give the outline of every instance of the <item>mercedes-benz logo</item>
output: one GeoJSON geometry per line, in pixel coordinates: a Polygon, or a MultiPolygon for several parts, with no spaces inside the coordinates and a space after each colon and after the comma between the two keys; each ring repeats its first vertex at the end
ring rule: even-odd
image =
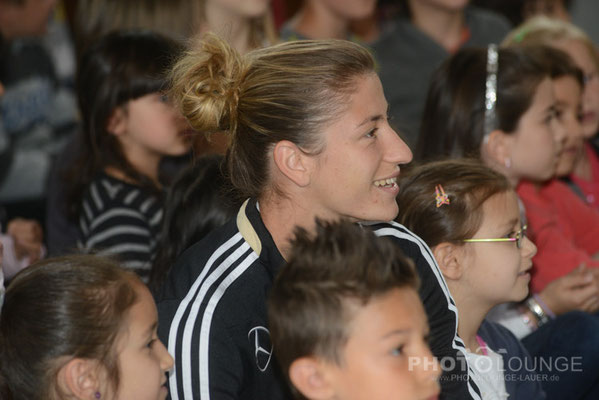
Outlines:
{"type": "Polygon", "coordinates": [[[251,344],[253,341],[255,352],[256,364],[258,368],[261,372],[265,372],[270,362],[272,354],[272,345],[270,339],[270,334],[267,328],[260,326],[258,326],[251,329],[248,333],[248,338],[251,344]]]}

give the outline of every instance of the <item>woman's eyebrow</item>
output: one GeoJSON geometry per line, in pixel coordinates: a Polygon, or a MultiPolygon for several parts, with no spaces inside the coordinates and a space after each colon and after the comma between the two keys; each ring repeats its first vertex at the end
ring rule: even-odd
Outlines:
{"type": "MultiPolygon", "coordinates": [[[[364,119],[361,123],[356,126],[358,127],[362,126],[365,124],[369,122],[375,122],[380,120],[386,117],[386,113],[385,115],[381,114],[376,114],[378,115],[371,116],[364,119]]],[[[388,114],[390,107],[388,104],[386,109],[388,114]]]]}
{"type": "Polygon", "coordinates": [[[368,117],[359,124],[358,123],[357,127],[360,127],[364,125],[369,122],[375,122],[381,120],[383,117],[383,115],[379,114],[377,115],[368,117]]]}

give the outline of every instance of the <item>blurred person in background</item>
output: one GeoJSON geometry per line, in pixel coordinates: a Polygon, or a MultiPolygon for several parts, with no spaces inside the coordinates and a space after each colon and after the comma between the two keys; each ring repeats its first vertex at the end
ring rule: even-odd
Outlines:
{"type": "Polygon", "coordinates": [[[52,159],[59,152],[69,136],[76,128],[78,120],[72,84],[73,64],[69,48],[69,39],[65,26],[60,27],[60,15],[53,18],[57,0],[0,0],[0,81],[4,84],[5,92],[0,102],[0,125],[10,143],[10,150],[3,161],[5,165],[0,178],[0,202],[5,206],[8,218],[22,216],[40,221],[44,219],[44,203],[46,195],[46,183],[52,159]]]}

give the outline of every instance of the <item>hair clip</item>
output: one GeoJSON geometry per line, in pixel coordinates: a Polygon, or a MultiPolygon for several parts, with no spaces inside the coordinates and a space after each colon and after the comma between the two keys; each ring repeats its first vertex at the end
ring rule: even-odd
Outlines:
{"type": "Polygon", "coordinates": [[[444,191],[443,187],[441,185],[437,185],[435,188],[436,197],[436,207],[438,208],[442,205],[449,205],[450,201],[448,196],[444,191]]]}

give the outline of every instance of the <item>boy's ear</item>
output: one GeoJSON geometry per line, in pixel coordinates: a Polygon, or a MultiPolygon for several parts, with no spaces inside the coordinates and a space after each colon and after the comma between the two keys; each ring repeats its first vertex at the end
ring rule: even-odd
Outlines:
{"type": "Polygon", "coordinates": [[[278,142],[275,146],[273,152],[273,159],[280,172],[297,185],[301,187],[307,186],[310,182],[310,163],[309,156],[305,153],[295,144],[286,140],[278,142]]]}
{"type": "Polygon", "coordinates": [[[482,145],[481,153],[483,157],[488,159],[493,165],[500,165],[509,168],[509,164],[511,161],[511,148],[512,136],[498,129],[491,132],[485,139],[482,145]]]}
{"type": "Polygon", "coordinates": [[[109,118],[106,129],[109,133],[114,135],[119,136],[123,135],[126,131],[127,114],[123,107],[118,107],[113,110],[109,118]]]}
{"type": "Polygon", "coordinates": [[[444,242],[437,245],[433,248],[433,254],[445,278],[451,280],[456,280],[460,279],[463,273],[463,265],[462,261],[463,255],[463,248],[454,244],[446,242],[444,242]]]}
{"type": "Polygon", "coordinates": [[[320,361],[312,357],[302,357],[295,360],[289,367],[289,377],[295,388],[307,398],[313,400],[321,400],[332,399],[334,396],[334,388],[331,383],[327,371],[327,367],[320,361]]]}
{"type": "Polygon", "coordinates": [[[77,399],[83,400],[88,399],[96,399],[95,394],[100,388],[100,380],[98,375],[99,371],[97,362],[93,360],[78,358],[74,358],[68,362],[60,369],[57,377],[58,381],[58,385],[62,392],[67,393],[77,399]]]}

